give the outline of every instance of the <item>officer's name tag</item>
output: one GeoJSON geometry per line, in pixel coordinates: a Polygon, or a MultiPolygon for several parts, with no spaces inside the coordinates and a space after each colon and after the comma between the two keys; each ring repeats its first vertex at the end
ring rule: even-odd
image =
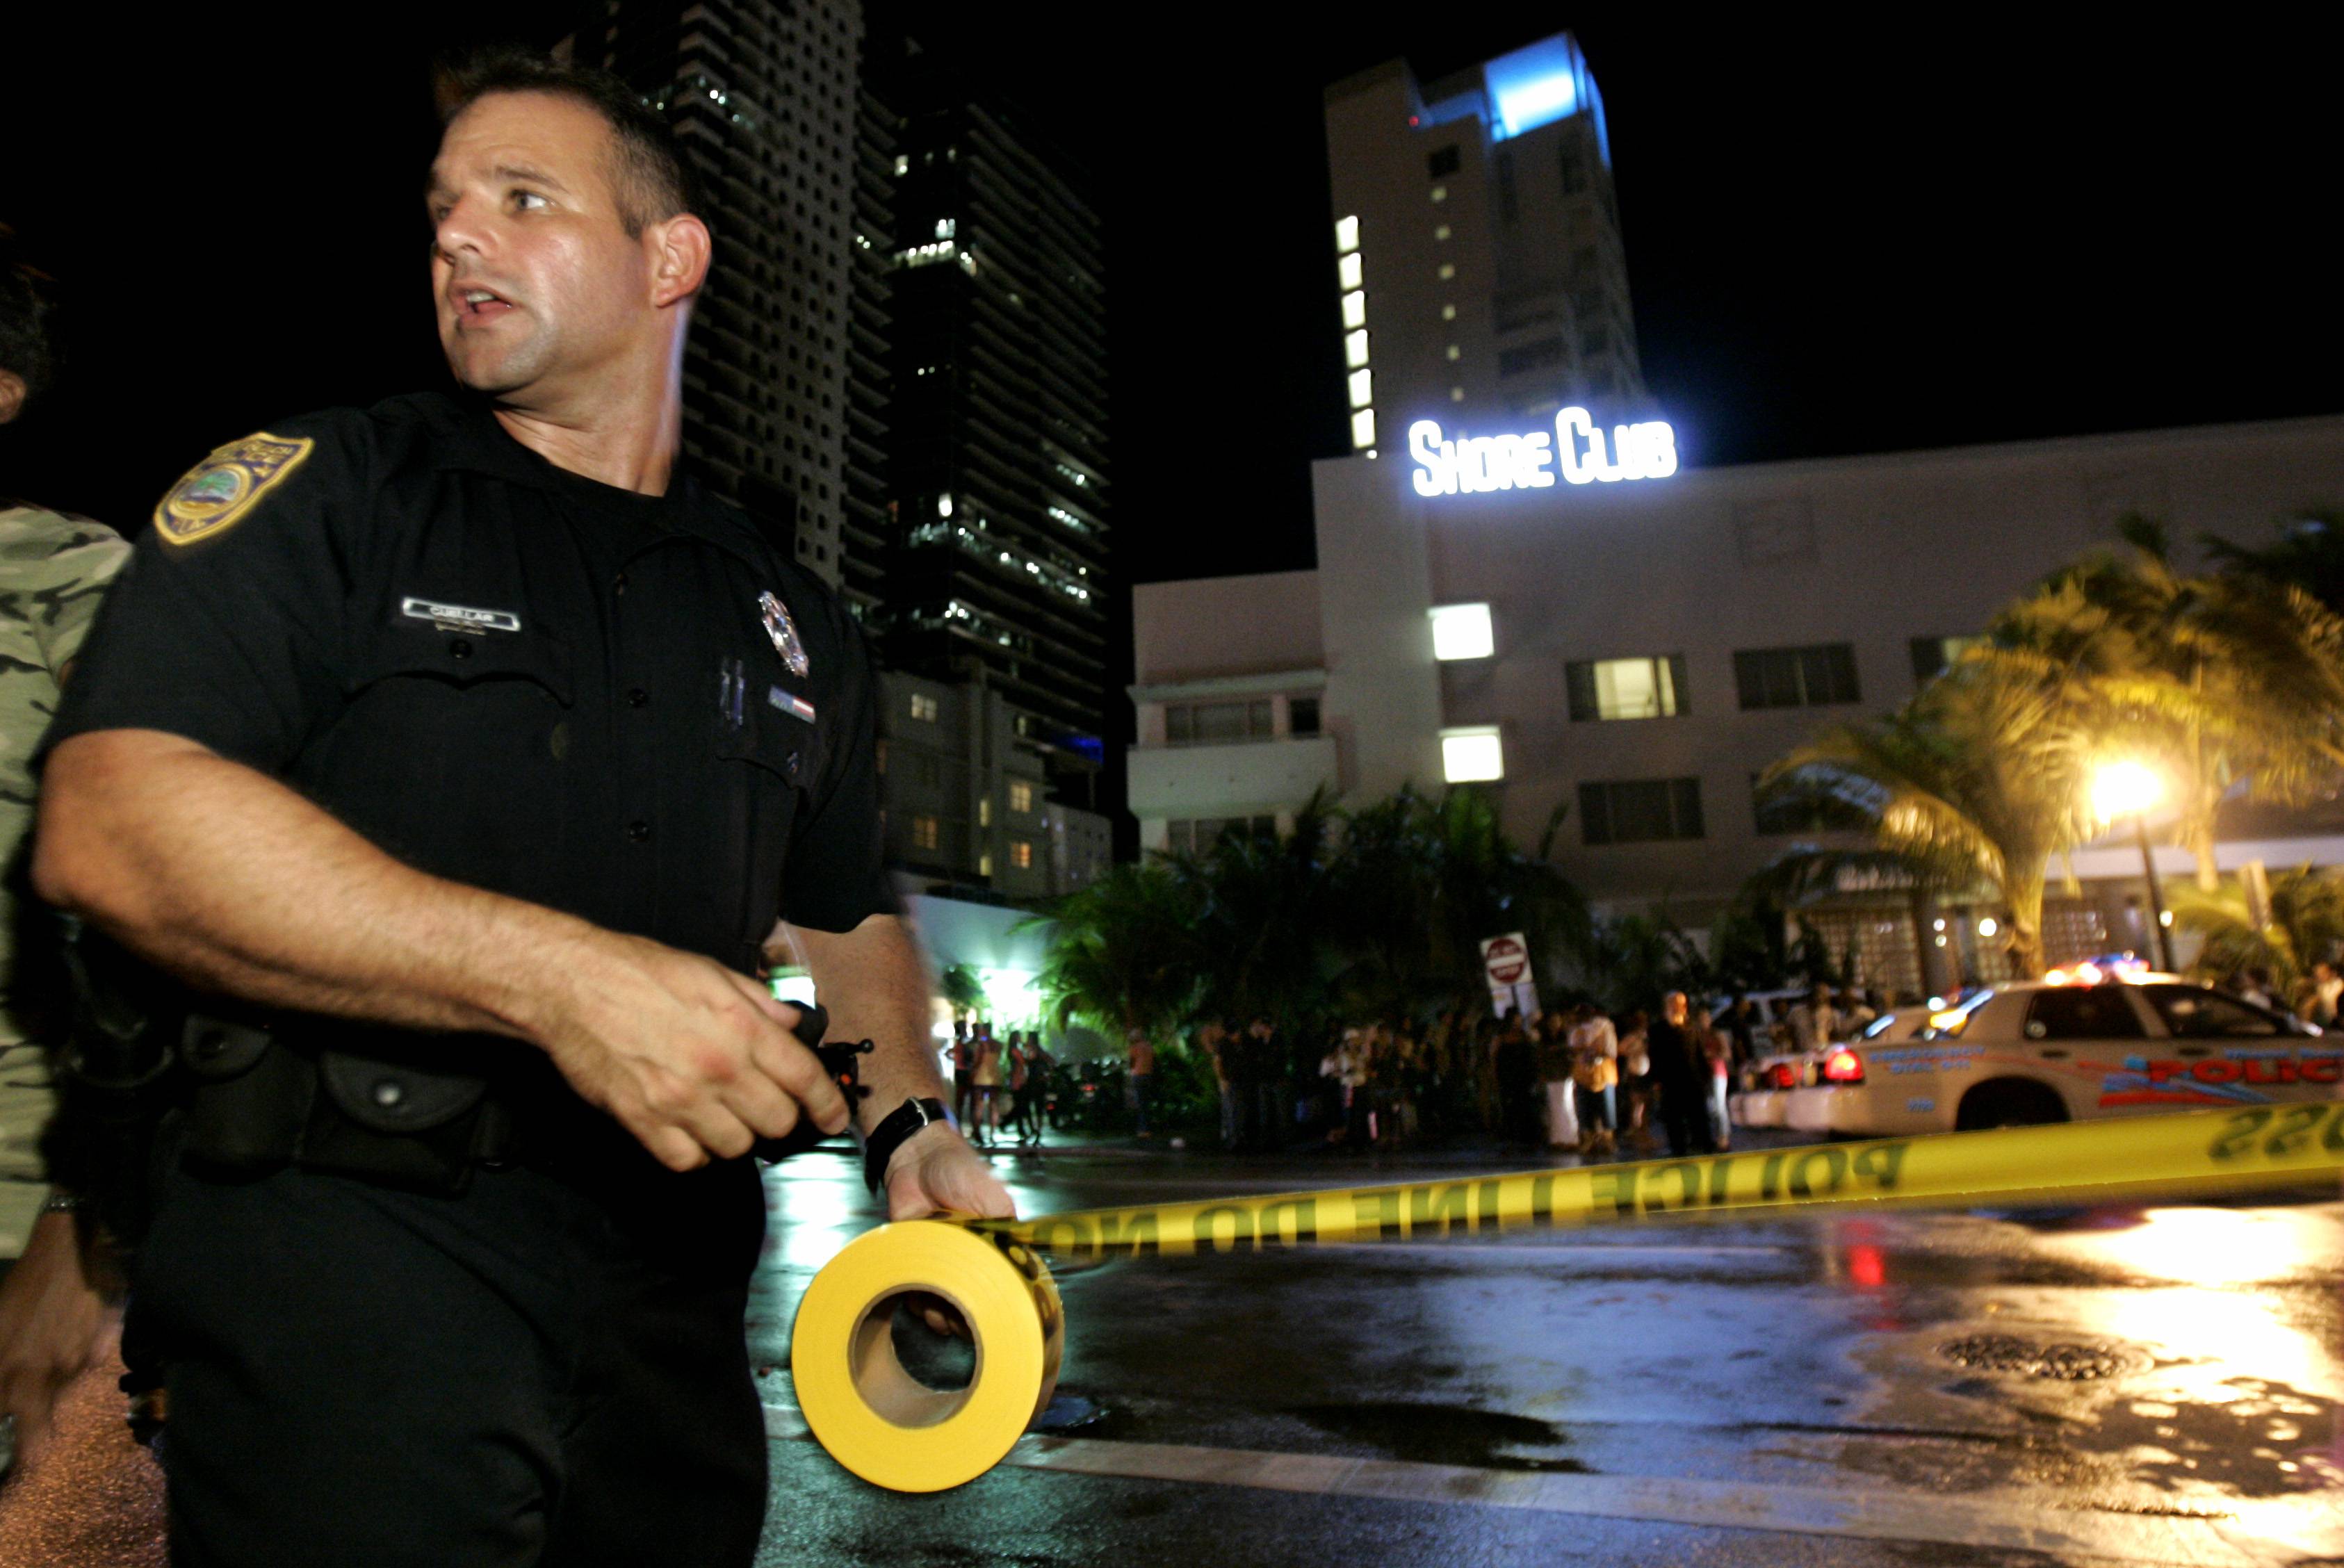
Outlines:
{"type": "Polygon", "coordinates": [[[405,597],[400,607],[405,616],[431,622],[438,630],[477,632],[517,632],[522,629],[519,616],[510,612],[437,602],[416,597],[405,597]]]}
{"type": "Polygon", "coordinates": [[[816,722],[816,710],[812,703],[785,692],[777,686],[769,687],[768,700],[773,706],[779,710],[811,724],[816,722]]]}

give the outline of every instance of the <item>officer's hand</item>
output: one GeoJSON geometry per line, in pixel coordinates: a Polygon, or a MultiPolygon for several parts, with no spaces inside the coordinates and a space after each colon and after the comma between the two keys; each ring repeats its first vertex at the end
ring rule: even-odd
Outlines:
{"type": "Polygon", "coordinates": [[[50,1441],[52,1411],[58,1393],[87,1367],[111,1355],[116,1324],[85,1276],[74,1219],[66,1214],[45,1214],[37,1219],[22,1257],[0,1279],[0,1414],[15,1416],[15,1466],[23,1470],[37,1463],[50,1441]]]}
{"type": "Polygon", "coordinates": [[[830,1133],[844,1129],[850,1112],[844,1097],[814,1056],[791,1032],[799,1012],[750,978],[706,959],[644,939],[605,933],[609,949],[574,984],[541,1041],[572,1088],[618,1120],[661,1162],[678,1171],[746,1153],[756,1138],[783,1137],[806,1114],[830,1133]]]}
{"type": "Polygon", "coordinates": [[[890,1221],[907,1220],[945,1212],[985,1219],[1015,1219],[1015,1200],[989,1166],[949,1124],[938,1122],[921,1128],[898,1147],[890,1159],[884,1179],[890,1221]]]}

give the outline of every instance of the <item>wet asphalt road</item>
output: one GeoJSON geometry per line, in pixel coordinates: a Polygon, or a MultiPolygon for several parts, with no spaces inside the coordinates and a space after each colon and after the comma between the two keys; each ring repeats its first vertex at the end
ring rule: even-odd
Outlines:
{"type": "MultiPolygon", "coordinates": [[[[773,1174],[775,1219],[750,1329],[773,1431],[774,1495],[763,1562],[774,1564],[1390,1563],[2344,1563],[2344,1205],[2332,1200],[2057,1212],[1867,1215],[1531,1232],[1259,1255],[1132,1259],[1059,1272],[1069,1327],[1059,1416],[1083,1417],[964,1489],[930,1497],[884,1493],[839,1470],[794,1421],[786,1356],[790,1314],[811,1271],[875,1219],[847,1160],[818,1152],[773,1174]]],[[[1024,1212],[1442,1176],[1537,1163],[1485,1147],[1368,1158],[1304,1154],[1245,1158],[1102,1146],[1000,1159],[1024,1212]]],[[[950,1379],[950,1351],[931,1356],[931,1376],[950,1379]]]]}

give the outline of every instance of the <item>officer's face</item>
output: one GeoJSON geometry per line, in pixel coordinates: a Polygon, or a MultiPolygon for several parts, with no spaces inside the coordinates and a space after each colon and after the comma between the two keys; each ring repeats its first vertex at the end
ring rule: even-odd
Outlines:
{"type": "Polygon", "coordinates": [[[432,281],[443,349],[460,383],[526,403],[561,400],[581,384],[599,380],[654,340],[659,325],[647,245],[625,232],[615,180],[611,132],[593,109],[538,92],[483,96],[449,125],[431,172],[429,199],[434,228],[432,281]]]}

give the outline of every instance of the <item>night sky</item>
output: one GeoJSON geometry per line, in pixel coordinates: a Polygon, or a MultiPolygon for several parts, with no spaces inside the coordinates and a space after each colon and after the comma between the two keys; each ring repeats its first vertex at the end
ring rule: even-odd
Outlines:
{"type": "MultiPolygon", "coordinates": [[[[2344,410],[2344,297],[2329,240],[2338,149],[2328,38],[2270,27],[2042,35],[2033,19],[1949,11],[1932,35],[1678,8],[1192,6],[1184,10],[910,5],[894,8],[916,34],[1022,101],[1087,162],[1107,229],[1114,339],[1116,520],[1126,575],[1144,580],[1309,563],[1308,459],[1344,450],[1319,98],[1325,82],[1399,54],[1429,78],[1568,25],[1578,31],[1607,98],[1633,294],[1648,379],[1693,462],[1718,464],[2344,410]]],[[[208,447],[290,412],[436,382],[419,185],[431,141],[423,83],[433,54],[481,36],[551,36],[561,5],[383,6],[359,33],[340,8],[310,7],[302,22],[149,24],[120,7],[81,7],[86,25],[27,36],[18,6],[0,27],[0,56],[44,79],[14,104],[0,208],[65,283],[75,312],[73,385],[38,421],[0,435],[0,488],[139,527],[157,493],[208,447]]]]}

